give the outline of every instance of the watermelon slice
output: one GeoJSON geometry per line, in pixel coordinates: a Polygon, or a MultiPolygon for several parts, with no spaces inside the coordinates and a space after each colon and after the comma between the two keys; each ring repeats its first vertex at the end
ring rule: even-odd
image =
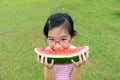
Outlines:
{"type": "Polygon", "coordinates": [[[84,47],[77,46],[79,47],[75,47],[68,49],[56,50],[52,50],[48,48],[36,48],[34,49],[37,54],[38,55],[43,56],[47,56],[48,58],[48,62],[50,63],[52,58],[53,60],[54,58],[54,64],[67,64],[71,63],[71,59],[75,60],[73,61],[78,61],[79,59],[78,60],[78,55],[81,55],[79,54],[84,53],[88,51],[89,49],[89,47],[87,46],[82,46],[84,47]]]}

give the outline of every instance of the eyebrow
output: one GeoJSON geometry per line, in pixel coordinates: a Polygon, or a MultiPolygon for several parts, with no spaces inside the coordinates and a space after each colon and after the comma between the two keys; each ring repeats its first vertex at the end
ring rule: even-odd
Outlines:
{"type": "Polygon", "coordinates": [[[63,37],[69,37],[67,36],[60,36],[63,37]]]}

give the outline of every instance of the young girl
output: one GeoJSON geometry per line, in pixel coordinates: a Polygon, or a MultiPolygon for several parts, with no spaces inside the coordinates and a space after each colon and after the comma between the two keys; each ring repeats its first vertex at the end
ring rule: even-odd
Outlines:
{"type": "MultiPolygon", "coordinates": [[[[46,37],[46,41],[49,47],[47,47],[47,49],[56,50],[66,49],[75,48],[75,46],[73,46],[70,44],[76,34],[76,31],[74,29],[74,23],[72,19],[68,14],[64,13],[56,13],[52,15],[51,15],[48,19],[44,27],[44,34],[46,37]]],[[[81,80],[80,72],[80,68],[81,64],[85,62],[86,61],[88,57],[88,53],[86,52],[87,53],[82,53],[82,55],[79,55],[79,60],[80,61],[76,62],[73,60],[71,60],[71,64],[54,64],[54,60],[51,60],[51,63],[48,63],[47,60],[49,58],[45,57],[39,57],[41,56],[37,55],[37,61],[43,65],[44,67],[44,79],[47,80],[81,80]]]]}

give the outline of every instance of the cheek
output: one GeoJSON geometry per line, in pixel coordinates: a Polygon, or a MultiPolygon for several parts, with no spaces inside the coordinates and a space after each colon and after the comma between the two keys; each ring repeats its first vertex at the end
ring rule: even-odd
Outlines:
{"type": "Polygon", "coordinates": [[[47,45],[51,48],[54,48],[54,46],[52,45],[47,45]]]}
{"type": "Polygon", "coordinates": [[[69,48],[70,47],[70,43],[68,44],[63,45],[64,48],[69,48]]]}

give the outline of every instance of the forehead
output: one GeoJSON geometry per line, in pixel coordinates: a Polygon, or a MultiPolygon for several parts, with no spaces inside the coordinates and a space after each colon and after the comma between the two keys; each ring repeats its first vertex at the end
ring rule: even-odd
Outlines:
{"type": "Polygon", "coordinates": [[[61,26],[57,27],[56,27],[50,30],[49,29],[48,36],[49,37],[59,38],[62,37],[70,37],[70,35],[67,29],[61,26]]]}

